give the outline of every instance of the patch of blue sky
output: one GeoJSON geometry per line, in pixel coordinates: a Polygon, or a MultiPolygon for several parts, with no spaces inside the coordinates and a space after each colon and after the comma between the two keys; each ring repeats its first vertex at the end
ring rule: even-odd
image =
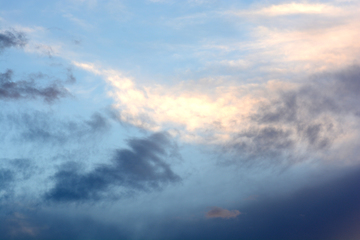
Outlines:
{"type": "MultiPolygon", "coordinates": [[[[94,35],[92,43],[79,40],[82,52],[87,53],[91,51],[92,57],[121,69],[125,69],[136,77],[145,78],[153,74],[159,77],[160,71],[164,82],[172,75],[191,70],[195,72],[202,68],[209,61],[219,61],[224,53],[210,47],[206,45],[222,43],[226,38],[226,44],[231,38],[235,43],[239,39],[243,41],[249,38],[246,34],[247,26],[243,24],[239,26],[221,15],[218,10],[195,9],[193,13],[185,12],[189,7],[183,10],[175,4],[145,4],[147,8],[138,8],[130,6],[123,11],[131,11],[130,17],[123,21],[116,21],[112,15],[108,13],[109,9],[94,8],[66,9],[60,12],[51,10],[43,10],[38,19],[30,15],[25,17],[32,21],[23,21],[28,24],[41,25],[53,34],[57,30],[52,27],[61,25],[65,32],[76,32],[83,36],[94,35]],[[148,75],[141,77],[139,72],[148,72],[148,75]],[[50,21],[44,26],[44,18],[50,21]],[[94,22],[94,18],[100,20],[94,22]]],[[[75,41],[78,39],[70,39],[66,42],[75,41]]]]}

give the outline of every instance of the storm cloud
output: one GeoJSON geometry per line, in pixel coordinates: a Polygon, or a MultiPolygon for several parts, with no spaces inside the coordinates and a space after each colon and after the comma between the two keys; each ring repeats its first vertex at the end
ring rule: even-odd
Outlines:
{"type": "Polygon", "coordinates": [[[173,172],[169,164],[163,158],[168,156],[168,150],[172,147],[172,143],[168,135],[164,133],[156,133],[144,139],[139,139],[135,138],[128,141],[130,149],[120,149],[115,151],[111,164],[103,164],[96,167],[91,171],[84,173],[80,171],[78,164],[70,163],[64,166],[54,175],[55,185],[45,196],[45,199],[58,202],[98,200],[105,196],[107,191],[117,186],[124,187],[128,190],[135,190],[148,191],[154,189],[159,189],[166,184],[180,181],[181,179],[178,175],[173,172]]]}

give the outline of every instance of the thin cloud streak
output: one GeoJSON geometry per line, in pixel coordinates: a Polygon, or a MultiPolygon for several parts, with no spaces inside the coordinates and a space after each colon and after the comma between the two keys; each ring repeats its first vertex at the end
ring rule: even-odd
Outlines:
{"type": "Polygon", "coordinates": [[[217,207],[213,207],[211,210],[206,213],[206,218],[210,219],[211,218],[221,218],[226,219],[235,218],[242,213],[237,210],[233,210],[229,211],[229,210],[217,207]]]}

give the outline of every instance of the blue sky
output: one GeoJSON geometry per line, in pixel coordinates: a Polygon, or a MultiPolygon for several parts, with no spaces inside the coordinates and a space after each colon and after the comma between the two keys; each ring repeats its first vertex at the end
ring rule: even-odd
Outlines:
{"type": "Polygon", "coordinates": [[[135,1],[119,0],[67,0],[63,1],[0,1],[0,162],[0,239],[354,239],[359,237],[359,147],[360,85],[359,2],[350,0],[316,1],[284,1],[152,0],[135,1]]]}

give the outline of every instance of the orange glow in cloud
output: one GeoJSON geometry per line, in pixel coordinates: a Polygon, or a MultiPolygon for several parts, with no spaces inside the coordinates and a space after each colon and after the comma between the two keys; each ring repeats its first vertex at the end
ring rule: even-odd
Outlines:
{"type": "Polygon", "coordinates": [[[129,78],[123,76],[120,72],[113,70],[102,70],[91,64],[81,63],[73,63],[77,66],[97,74],[104,76],[109,83],[113,86],[113,90],[109,94],[115,101],[114,107],[120,111],[120,120],[154,131],[158,131],[167,127],[179,127],[185,129],[189,138],[192,133],[199,130],[204,131],[208,129],[214,130],[218,133],[217,138],[226,137],[228,133],[233,132],[234,126],[241,125],[253,110],[253,106],[261,100],[248,93],[249,87],[217,87],[215,97],[194,91],[183,91],[180,85],[172,88],[167,88],[163,86],[146,87],[140,88],[129,78]]]}
{"type": "Polygon", "coordinates": [[[206,213],[206,218],[220,218],[227,219],[234,218],[241,214],[242,213],[237,210],[235,210],[229,211],[229,210],[217,207],[213,207],[211,210],[206,213]]]}

